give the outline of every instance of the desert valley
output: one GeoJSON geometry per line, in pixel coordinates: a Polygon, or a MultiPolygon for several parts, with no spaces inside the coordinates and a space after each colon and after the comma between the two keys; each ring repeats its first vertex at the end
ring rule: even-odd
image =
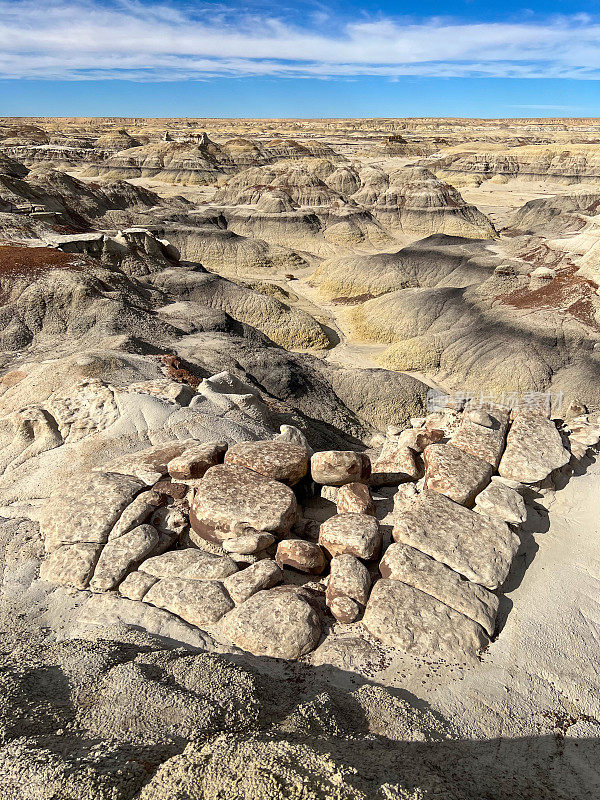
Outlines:
{"type": "Polygon", "coordinates": [[[600,119],[191,119],[0,118],[0,796],[9,800],[427,800],[572,800],[599,797],[600,679],[599,675],[600,481],[600,119]]]}

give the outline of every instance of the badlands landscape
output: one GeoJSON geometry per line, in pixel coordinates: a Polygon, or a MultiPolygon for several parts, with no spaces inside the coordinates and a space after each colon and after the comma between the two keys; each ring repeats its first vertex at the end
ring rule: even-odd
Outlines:
{"type": "Polygon", "coordinates": [[[0,796],[9,800],[426,800],[599,798],[600,467],[600,121],[596,119],[280,119],[4,118],[0,120],[0,642],[0,796]]]}

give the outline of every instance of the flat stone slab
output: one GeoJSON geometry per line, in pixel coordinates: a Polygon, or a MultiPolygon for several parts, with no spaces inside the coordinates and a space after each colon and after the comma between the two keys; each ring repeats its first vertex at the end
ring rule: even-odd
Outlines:
{"type": "Polygon", "coordinates": [[[168,473],[168,463],[182,455],[186,449],[193,448],[201,444],[197,439],[179,440],[153,446],[142,450],[117,457],[101,468],[105,472],[122,474],[138,478],[148,485],[152,485],[168,473]]]}
{"type": "Polygon", "coordinates": [[[76,543],[62,546],[55,549],[45,558],[40,567],[40,575],[41,579],[57,584],[73,587],[77,589],[83,589],[87,587],[102,548],[100,545],[76,543]]]}
{"type": "Polygon", "coordinates": [[[283,581],[283,572],[274,560],[265,559],[255,563],[224,579],[223,583],[229,594],[236,604],[240,604],[259,591],[268,589],[283,581]]]}
{"type": "Polygon", "coordinates": [[[480,585],[466,580],[448,567],[407,545],[395,543],[388,548],[380,564],[380,571],[383,578],[401,581],[433,597],[481,625],[490,636],[493,635],[499,603],[499,598],[480,585]]]}
{"type": "Polygon", "coordinates": [[[422,468],[415,451],[406,445],[388,441],[383,446],[381,453],[372,466],[371,484],[375,486],[392,486],[407,481],[414,481],[422,476],[422,468]]]}
{"type": "Polygon", "coordinates": [[[371,473],[371,463],[367,455],[352,451],[321,451],[314,454],[311,458],[310,465],[312,479],[319,484],[334,486],[339,486],[349,483],[368,480],[371,473]]]}
{"type": "Polygon", "coordinates": [[[461,505],[471,505],[478,494],[490,481],[493,469],[487,461],[465,452],[451,444],[432,444],[424,451],[425,473],[425,487],[445,495],[461,505]]]}
{"type": "Polygon", "coordinates": [[[228,556],[220,556],[193,548],[186,548],[179,550],[172,550],[145,560],[140,566],[141,571],[159,578],[178,577],[193,580],[216,580],[228,577],[238,571],[236,563],[228,556]]]}
{"type": "Polygon", "coordinates": [[[492,589],[498,588],[506,579],[520,543],[518,538],[503,521],[478,514],[454,502],[443,495],[425,488],[408,510],[398,512],[393,530],[393,540],[409,545],[441,562],[470,580],[492,589]]]}
{"type": "Polygon", "coordinates": [[[314,649],[318,644],[321,634],[321,618],[313,605],[298,592],[283,588],[258,592],[225,616],[221,624],[221,631],[233,644],[255,655],[295,660],[314,649]]]}
{"type": "Polygon", "coordinates": [[[503,477],[529,484],[544,480],[552,471],[566,465],[570,459],[570,452],[564,448],[560,434],[553,421],[540,414],[520,413],[516,415],[508,435],[506,449],[498,467],[499,474],[503,477]]]}
{"type": "Polygon", "coordinates": [[[526,520],[527,513],[525,502],[521,494],[515,489],[503,483],[501,478],[492,478],[492,482],[477,496],[474,511],[503,520],[508,523],[519,524],[526,520]]]}
{"type": "Polygon", "coordinates": [[[103,548],[90,583],[90,588],[94,591],[107,591],[115,588],[132,568],[141,562],[154,551],[159,543],[159,534],[153,526],[144,524],[136,527],[121,536],[110,541],[103,548]]]}
{"type": "Polygon", "coordinates": [[[84,543],[93,544],[103,544],[108,540],[110,532],[124,510],[144,487],[144,483],[129,476],[97,472],[87,472],[70,481],[60,484],[45,503],[40,512],[40,530],[44,538],[47,552],[51,552],[64,544],[84,543]]]}
{"type": "Polygon", "coordinates": [[[144,597],[144,602],[171,612],[189,623],[198,627],[215,624],[225,614],[234,607],[234,603],[221,582],[208,580],[192,580],[181,578],[165,578],[160,580],[151,587],[144,597]]]}
{"type": "Polygon", "coordinates": [[[492,419],[492,426],[483,425],[475,420],[482,418],[474,411],[464,413],[457,431],[450,437],[450,444],[471,455],[488,462],[492,467],[497,468],[504,449],[506,434],[509,422],[509,412],[492,406],[485,409],[486,415],[492,419]]]}
{"type": "Polygon", "coordinates": [[[167,467],[168,474],[175,480],[193,480],[202,478],[208,469],[223,461],[228,446],[226,442],[211,442],[204,444],[190,447],[184,450],[181,455],[177,456],[168,462],[167,467]]]}
{"type": "Polygon", "coordinates": [[[257,531],[266,531],[278,536],[288,533],[297,516],[297,503],[294,493],[289,487],[246,468],[236,465],[219,465],[209,469],[202,480],[197,484],[190,510],[191,538],[193,542],[198,537],[218,544],[236,535],[233,530],[238,526],[239,536],[243,534],[243,526],[250,526],[257,531]]]}
{"type": "Polygon", "coordinates": [[[488,638],[480,625],[431,596],[400,581],[381,579],[373,587],[362,621],[366,629],[384,644],[397,648],[417,657],[427,657],[438,656],[460,658],[464,653],[475,654],[488,644],[488,638]]]}
{"type": "Polygon", "coordinates": [[[319,543],[332,557],[346,553],[367,560],[372,560],[378,557],[382,547],[382,536],[378,522],[372,515],[352,513],[336,514],[321,525],[319,533],[319,543]]]}
{"type": "Polygon", "coordinates": [[[307,474],[309,462],[308,454],[304,446],[289,442],[268,440],[269,441],[254,441],[238,443],[230,447],[225,456],[225,463],[238,465],[252,470],[264,476],[281,482],[291,486],[295,484],[307,474]]]}

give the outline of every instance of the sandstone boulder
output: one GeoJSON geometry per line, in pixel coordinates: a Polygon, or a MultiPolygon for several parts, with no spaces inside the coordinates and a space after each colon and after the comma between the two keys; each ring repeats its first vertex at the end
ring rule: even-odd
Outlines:
{"type": "Polygon", "coordinates": [[[341,486],[348,483],[368,480],[371,472],[371,464],[367,455],[351,451],[321,451],[314,454],[311,458],[310,465],[312,478],[316,483],[334,486],[341,486]]]}
{"type": "Polygon", "coordinates": [[[363,624],[370,633],[386,645],[398,648],[416,657],[434,657],[439,656],[459,658],[465,653],[474,655],[489,642],[480,625],[436,599],[400,581],[381,579],[374,585],[363,618],[363,624]]]}
{"type": "Polygon", "coordinates": [[[225,456],[225,463],[229,465],[237,465],[254,471],[264,476],[281,482],[291,486],[295,484],[305,476],[308,470],[309,456],[304,446],[283,441],[251,441],[236,444],[230,447],[225,456]]]}
{"type": "Polygon", "coordinates": [[[348,596],[338,596],[333,599],[329,605],[330,611],[337,621],[343,624],[350,624],[358,619],[361,610],[358,604],[348,596]]]}
{"type": "Polygon", "coordinates": [[[478,494],[490,481],[492,473],[492,466],[486,461],[463,451],[451,444],[434,444],[425,449],[424,458],[426,468],[425,475],[425,487],[445,495],[461,505],[471,505],[478,494]]]}
{"type": "Polygon", "coordinates": [[[422,468],[417,455],[414,450],[407,446],[393,441],[386,441],[379,456],[373,464],[372,468],[371,483],[376,486],[393,486],[406,481],[417,480],[422,474],[422,468]]]}
{"type": "Polygon", "coordinates": [[[75,543],[67,545],[60,546],[52,551],[45,559],[40,566],[40,575],[41,579],[57,584],[73,587],[77,589],[86,589],[101,551],[102,547],[96,544],[75,543]]]}
{"type": "Polygon", "coordinates": [[[336,514],[321,525],[319,533],[319,543],[332,557],[343,554],[350,554],[366,560],[376,559],[381,551],[382,539],[378,521],[370,515],[354,513],[336,514]]]}
{"type": "Polygon", "coordinates": [[[542,414],[518,412],[515,417],[507,438],[506,449],[499,464],[498,471],[501,476],[528,484],[542,481],[554,470],[566,465],[570,459],[570,452],[564,448],[560,434],[554,422],[542,414]]]}
{"type": "Polygon", "coordinates": [[[43,506],[40,513],[40,530],[44,538],[47,552],[51,552],[64,544],[82,543],[93,544],[103,544],[108,540],[110,532],[124,510],[138,493],[144,488],[144,484],[137,479],[127,476],[97,472],[87,472],[65,483],[61,483],[50,496],[43,506]]]}
{"type": "Polygon", "coordinates": [[[157,445],[132,453],[128,453],[114,459],[102,467],[102,471],[135,477],[151,486],[168,473],[168,463],[182,455],[187,449],[196,447],[201,443],[194,439],[180,441],[174,441],[157,445]]]}
{"type": "Polygon", "coordinates": [[[150,525],[141,525],[136,527],[119,537],[111,540],[105,545],[98,560],[90,586],[93,591],[107,591],[115,588],[129,571],[154,551],[159,542],[159,535],[156,529],[150,525]]]}
{"type": "MultiPolygon", "coordinates": [[[[279,536],[286,534],[297,519],[297,503],[294,493],[289,487],[243,467],[234,464],[211,467],[196,487],[190,510],[191,538],[195,543],[199,537],[219,544],[225,540],[235,537],[234,527],[239,524],[249,525],[257,531],[264,531],[279,536]]],[[[241,529],[237,535],[242,535],[241,529]]]]}
{"type": "Polygon", "coordinates": [[[411,507],[397,515],[393,533],[394,540],[409,545],[441,562],[470,580],[494,590],[505,581],[519,546],[519,539],[504,522],[474,512],[452,501],[444,495],[425,489],[411,507]]]}
{"type": "Polygon", "coordinates": [[[228,539],[224,540],[222,544],[223,550],[234,555],[245,555],[258,553],[266,549],[275,543],[275,537],[271,534],[263,532],[257,532],[253,533],[249,533],[228,539]]]}
{"type": "Polygon", "coordinates": [[[450,444],[470,455],[488,462],[495,469],[497,468],[504,449],[506,433],[509,421],[509,415],[507,411],[490,405],[489,409],[474,409],[464,413],[457,429],[450,438],[450,444]],[[482,420],[486,423],[482,425],[482,420]]]}
{"type": "Polygon", "coordinates": [[[230,557],[217,555],[193,548],[187,548],[180,550],[173,550],[148,559],[142,563],[141,569],[146,573],[162,579],[173,577],[183,578],[191,580],[215,580],[224,578],[237,572],[237,565],[230,557]]]}
{"type": "Polygon", "coordinates": [[[244,602],[259,591],[268,589],[283,581],[283,572],[274,560],[266,559],[257,562],[224,579],[223,584],[236,605],[244,602]]]}
{"type": "Polygon", "coordinates": [[[170,460],[167,465],[168,474],[175,480],[192,480],[202,478],[208,469],[223,461],[227,446],[227,442],[211,442],[187,448],[182,454],[170,460]]]}
{"type": "Polygon", "coordinates": [[[477,496],[474,511],[514,524],[519,524],[526,519],[527,513],[525,502],[522,496],[517,490],[506,484],[501,479],[493,478],[491,483],[477,496]]]}
{"type": "Polygon", "coordinates": [[[491,636],[494,630],[499,601],[498,597],[479,585],[466,580],[445,565],[428,557],[419,551],[407,545],[395,543],[388,548],[380,564],[380,572],[384,579],[398,580],[431,596],[476,622],[491,636]]]}
{"type": "Polygon", "coordinates": [[[337,509],[338,513],[359,513],[375,515],[375,505],[368,486],[362,483],[353,482],[340,487],[336,499],[337,509]]]}
{"type": "Polygon", "coordinates": [[[256,655],[295,660],[314,649],[318,643],[321,633],[321,620],[319,614],[312,604],[299,593],[292,591],[280,591],[274,590],[260,591],[226,615],[222,622],[222,632],[232,643],[256,655]]]}
{"type": "Polygon", "coordinates": [[[181,578],[163,578],[153,585],[144,596],[144,602],[168,611],[180,617],[187,622],[198,627],[214,624],[225,614],[234,607],[234,603],[221,582],[210,580],[192,580],[181,578]]]}
{"type": "Polygon", "coordinates": [[[119,594],[124,597],[133,601],[142,601],[148,590],[160,579],[140,571],[135,571],[128,574],[119,587],[119,594]]]}
{"type": "Polygon", "coordinates": [[[321,574],[325,568],[326,562],[325,556],[320,546],[312,542],[299,539],[287,539],[278,543],[275,559],[278,565],[283,568],[284,566],[293,568],[301,572],[316,575],[321,574]]]}
{"type": "Polygon", "coordinates": [[[368,598],[371,581],[370,575],[367,569],[358,558],[349,554],[343,554],[333,557],[330,564],[330,574],[326,591],[326,599],[330,608],[334,599],[340,597],[349,597],[361,606],[364,606],[368,598]]]}

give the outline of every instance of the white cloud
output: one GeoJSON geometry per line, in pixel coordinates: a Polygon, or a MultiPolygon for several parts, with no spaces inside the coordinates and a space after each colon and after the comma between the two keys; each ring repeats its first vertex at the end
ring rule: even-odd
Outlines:
{"type": "Polygon", "coordinates": [[[308,14],[305,27],[295,26],[273,16],[236,14],[224,6],[190,7],[167,2],[157,5],[134,0],[113,0],[109,4],[93,0],[0,0],[0,78],[61,78],[75,80],[102,78],[141,80],[201,79],[216,76],[262,75],[295,77],[410,76],[467,76],[533,78],[546,77],[600,79],[600,23],[584,14],[526,23],[460,23],[435,18],[418,24],[390,19],[354,22],[329,20],[326,34],[310,26],[322,17],[308,14]]]}

